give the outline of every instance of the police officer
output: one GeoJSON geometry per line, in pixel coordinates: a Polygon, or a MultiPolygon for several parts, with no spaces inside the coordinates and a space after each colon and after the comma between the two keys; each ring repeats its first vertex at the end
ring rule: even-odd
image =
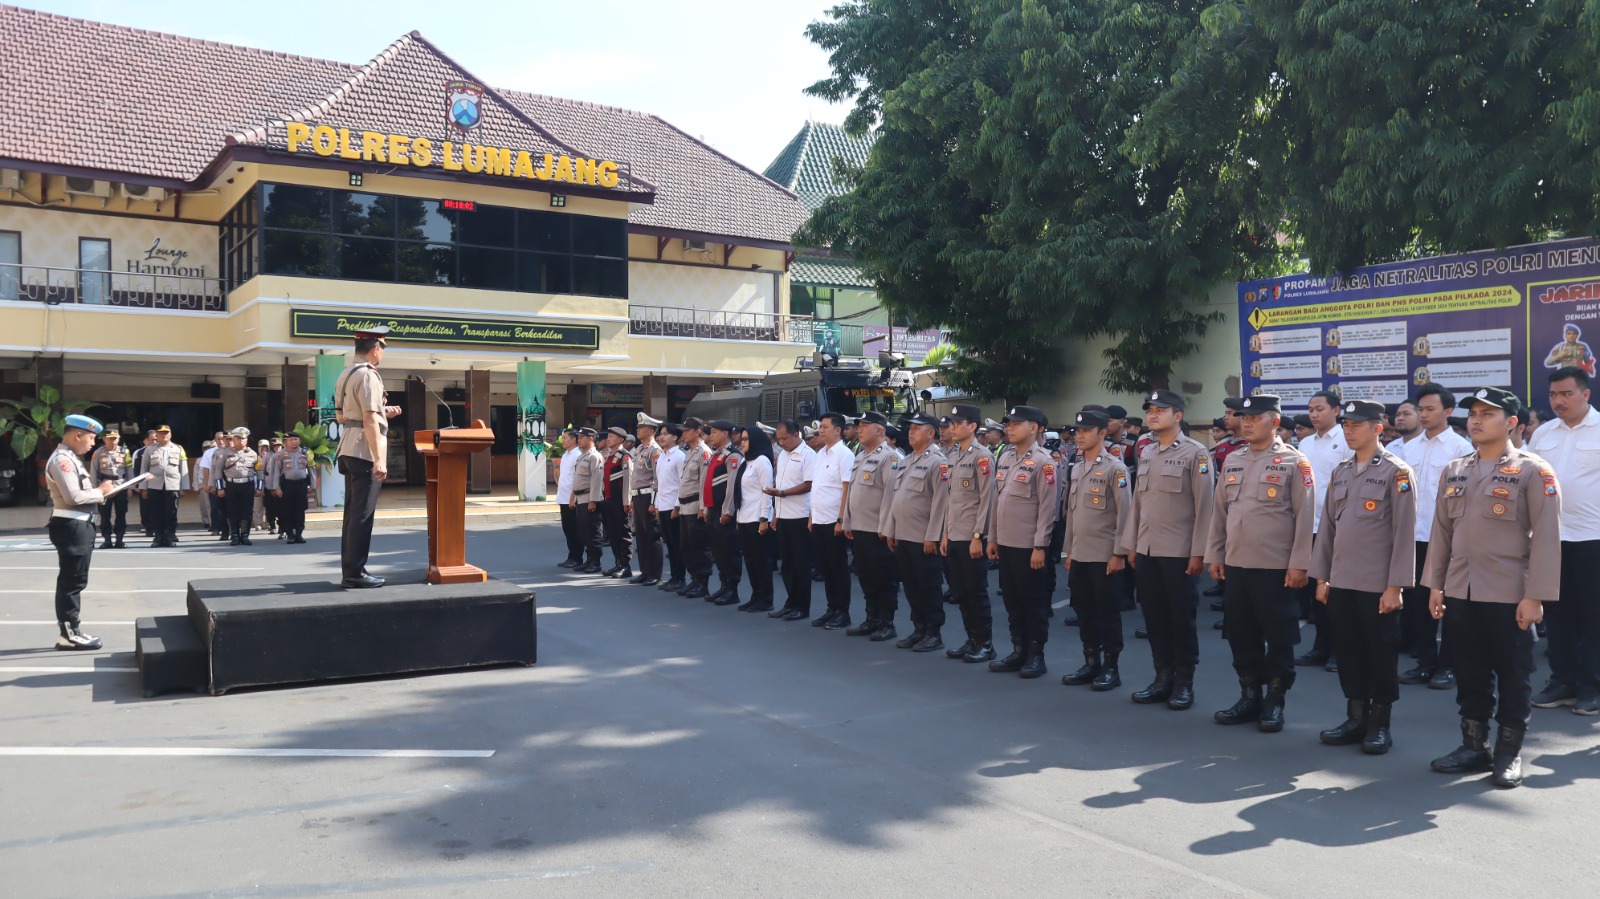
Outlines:
{"type": "Polygon", "coordinates": [[[629,496],[626,510],[632,517],[636,551],[640,564],[640,573],[628,582],[642,586],[655,586],[661,581],[663,562],[663,549],[655,507],[657,488],[657,467],[663,452],[656,440],[657,431],[664,422],[639,411],[637,415],[636,433],[639,444],[632,454],[629,496]]]}
{"type": "Polygon", "coordinates": [[[399,414],[400,408],[387,405],[379,369],[386,347],[386,325],[355,332],[355,361],[338,375],[333,393],[342,430],[337,455],[339,469],[346,477],[346,496],[341,535],[341,586],[348,588],[376,588],[384,585],[384,579],[366,572],[378,499],[387,471],[388,449],[388,421],[399,414]]]}
{"type": "Polygon", "coordinates": [[[1523,777],[1520,754],[1531,712],[1534,628],[1543,619],[1543,603],[1558,600],[1560,582],[1559,488],[1554,471],[1544,459],[1511,444],[1510,435],[1523,411],[1521,401],[1511,392],[1488,386],[1461,400],[1468,413],[1468,433],[1476,452],[1448,462],[1441,479],[1423,581],[1430,590],[1430,611],[1435,619],[1444,619],[1454,658],[1463,739],[1460,748],[1430,763],[1434,771],[1462,773],[1492,769],[1494,785],[1505,788],[1519,786],[1523,777]],[[1499,725],[1492,756],[1488,744],[1488,718],[1493,714],[1499,725]]]}
{"type": "Polygon", "coordinates": [[[711,457],[705,464],[701,493],[702,504],[699,515],[706,522],[710,552],[718,573],[719,589],[704,599],[718,605],[730,605],[739,603],[738,589],[742,572],[742,563],[738,528],[733,516],[724,512],[731,480],[743,458],[733,440],[736,425],[727,419],[716,419],[707,423],[711,457]]]}
{"type": "Polygon", "coordinates": [[[1106,412],[1086,409],[1077,413],[1073,440],[1081,456],[1068,475],[1069,486],[1063,509],[1065,566],[1069,573],[1072,605],[1078,616],[1085,663],[1079,670],[1063,676],[1062,684],[1072,686],[1091,684],[1095,691],[1108,691],[1121,685],[1118,663],[1123,644],[1120,605],[1122,589],[1111,577],[1125,568],[1125,558],[1117,552],[1118,536],[1126,523],[1130,505],[1128,471],[1120,456],[1120,450],[1106,444],[1110,419],[1106,412]]]}
{"type": "MultiPolygon", "coordinates": [[[[147,490],[139,490],[138,515],[142,536],[150,537],[155,536],[151,526],[152,519],[150,498],[147,490]]],[[[144,436],[141,446],[133,451],[132,456],[134,474],[141,473],[143,469],[143,456],[149,448],[155,445],[156,439],[154,430],[148,430],[144,436]]]]}
{"type": "Polygon", "coordinates": [[[877,643],[897,637],[894,621],[898,603],[892,569],[893,557],[881,532],[887,530],[883,517],[886,506],[885,497],[898,455],[886,442],[887,418],[879,412],[869,411],[857,422],[856,429],[862,445],[855,458],[850,481],[845,487],[840,521],[835,525],[837,533],[846,537],[853,546],[853,567],[864,596],[865,612],[861,623],[845,628],[848,636],[866,636],[877,643]]]}
{"type": "Polygon", "coordinates": [[[257,453],[248,446],[249,430],[241,427],[234,430],[235,441],[240,447],[227,455],[219,472],[219,486],[224,496],[231,535],[230,546],[253,545],[249,538],[255,501],[262,491],[257,453]]]}
{"type": "Polygon", "coordinates": [[[174,547],[178,541],[176,534],[178,513],[178,505],[183,479],[188,473],[187,459],[183,448],[171,441],[171,429],[166,424],[155,429],[155,442],[146,449],[141,460],[139,474],[149,474],[153,477],[141,487],[141,495],[148,495],[150,502],[152,541],[152,547],[174,547]]]}
{"type": "Polygon", "coordinates": [[[1305,586],[1312,548],[1314,478],[1309,461],[1279,438],[1280,398],[1268,393],[1244,398],[1239,411],[1246,446],[1230,454],[1221,475],[1220,494],[1215,500],[1206,560],[1215,579],[1225,582],[1225,630],[1241,689],[1241,697],[1231,708],[1215,713],[1217,723],[1228,725],[1256,722],[1262,732],[1275,733],[1283,730],[1285,697],[1295,680],[1293,648],[1299,639],[1297,590],[1305,586]]]}
{"type": "Polygon", "coordinates": [[[681,443],[684,455],[679,488],[679,502],[676,519],[680,528],[680,548],[689,580],[679,594],[691,599],[708,597],[712,564],[709,552],[709,526],[701,512],[704,507],[704,479],[713,453],[705,444],[703,435],[705,424],[703,420],[690,416],[683,421],[681,443]]]}
{"type": "Polygon", "coordinates": [[[309,493],[314,487],[315,474],[298,434],[287,434],[285,447],[274,455],[269,466],[266,486],[277,500],[281,536],[290,544],[304,544],[303,532],[309,493]]]}
{"type": "Polygon", "coordinates": [[[997,462],[996,488],[989,514],[988,558],[999,562],[1000,586],[1008,615],[1013,649],[1007,657],[989,662],[991,672],[1017,672],[1024,678],[1038,678],[1047,672],[1043,650],[1048,637],[1047,546],[1058,515],[1059,505],[1055,500],[1058,471],[1050,454],[1037,442],[1047,427],[1047,418],[1041,409],[1021,405],[1010,408],[1004,420],[1007,447],[997,462]]]}
{"type": "Polygon", "coordinates": [[[600,503],[605,489],[605,459],[594,444],[598,434],[594,429],[585,427],[577,430],[577,457],[574,465],[573,486],[570,504],[576,516],[578,530],[586,558],[585,564],[573,570],[588,575],[601,573],[601,554],[603,546],[600,503]]]}
{"type": "Polygon", "coordinates": [[[625,429],[612,426],[604,436],[603,489],[601,499],[601,514],[613,557],[613,567],[604,571],[603,576],[611,578],[632,578],[631,562],[632,534],[628,510],[631,506],[629,499],[631,475],[631,458],[624,444],[628,435],[625,429]]]}
{"type": "Polygon", "coordinates": [[[950,472],[948,461],[937,445],[938,420],[924,412],[917,412],[904,419],[909,454],[905,459],[892,462],[890,476],[883,497],[884,507],[880,516],[882,533],[898,569],[912,620],[913,632],[895,644],[900,648],[909,648],[916,652],[930,652],[944,648],[941,632],[945,617],[942,599],[942,559],[938,550],[944,534],[950,472]]]}
{"type": "Polygon", "coordinates": [[[80,459],[93,448],[96,435],[103,429],[99,421],[84,415],[73,414],[65,417],[62,441],[45,463],[46,482],[53,508],[48,527],[49,538],[58,555],[58,574],[55,593],[55,603],[59,634],[56,648],[62,650],[98,650],[103,645],[99,639],[80,630],[81,595],[88,582],[91,557],[95,546],[94,515],[119,482],[107,480],[96,485],[80,459]]]}
{"type": "Polygon", "coordinates": [[[1156,676],[1149,686],[1131,695],[1134,702],[1144,704],[1166,703],[1172,710],[1186,710],[1194,704],[1193,679],[1199,656],[1196,617],[1198,602],[1195,577],[1202,572],[1211,523],[1214,486],[1210,455],[1204,446],[1181,432],[1185,398],[1170,390],[1153,390],[1143,404],[1152,438],[1144,447],[1139,466],[1144,473],[1133,488],[1128,521],[1120,539],[1120,550],[1133,564],[1156,676]]]}
{"type": "Polygon", "coordinates": [[[231,526],[227,515],[222,473],[237,445],[231,432],[224,432],[216,442],[215,452],[204,474],[208,481],[204,484],[206,500],[211,504],[214,527],[219,540],[232,540],[231,526]]]}
{"type": "MultiPolygon", "coordinates": [[[[108,428],[102,435],[104,445],[94,451],[89,467],[96,484],[124,481],[133,473],[131,456],[120,444],[120,432],[108,428]]],[[[128,502],[127,491],[121,491],[107,498],[100,511],[100,531],[102,539],[101,549],[125,548],[124,540],[128,502]]]]}
{"type": "Polygon", "coordinates": [[[1339,649],[1339,680],[1348,705],[1346,722],[1318,734],[1322,743],[1338,746],[1361,742],[1364,753],[1385,754],[1392,745],[1390,723],[1392,703],[1398,699],[1397,661],[1401,636],[1400,615],[1402,591],[1413,586],[1415,571],[1415,498],[1410,467],[1380,444],[1384,405],[1370,401],[1348,401],[1339,412],[1345,443],[1354,454],[1336,465],[1331,472],[1308,575],[1316,580],[1316,600],[1324,605],[1333,643],[1339,649]]]}
{"type": "Polygon", "coordinates": [[[977,424],[981,419],[981,410],[976,405],[956,404],[949,415],[950,431],[954,442],[949,457],[950,472],[944,534],[941,540],[941,553],[945,556],[952,598],[960,610],[967,639],[962,645],[946,652],[947,657],[973,663],[992,661],[995,657],[992,639],[992,617],[987,585],[987,562],[984,556],[984,539],[988,532],[987,516],[994,483],[994,462],[991,452],[977,440],[977,424]]]}
{"type": "MultiPolygon", "coordinates": [[[[264,528],[267,534],[276,533],[278,521],[278,507],[277,498],[268,489],[263,489],[255,504],[255,527],[259,529],[264,528]]],[[[275,453],[281,450],[281,444],[275,446],[270,439],[264,438],[258,441],[257,450],[258,479],[265,486],[275,453]]]]}

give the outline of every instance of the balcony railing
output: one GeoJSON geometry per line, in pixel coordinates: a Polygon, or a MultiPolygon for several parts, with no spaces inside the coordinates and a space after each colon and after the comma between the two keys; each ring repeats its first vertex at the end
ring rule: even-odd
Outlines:
{"type": "Polygon", "coordinates": [[[682,307],[647,306],[630,304],[630,334],[713,340],[747,340],[801,343],[810,343],[812,339],[812,317],[777,313],[717,311],[682,307]]]}
{"type": "Polygon", "coordinates": [[[51,267],[0,263],[0,301],[40,302],[49,305],[69,304],[165,310],[226,312],[226,299],[219,279],[189,276],[51,267]]]}

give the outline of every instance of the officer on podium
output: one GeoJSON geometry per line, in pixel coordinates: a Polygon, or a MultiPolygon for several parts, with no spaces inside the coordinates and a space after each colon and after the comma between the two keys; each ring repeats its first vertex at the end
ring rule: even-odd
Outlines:
{"type": "Polygon", "coordinates": [[[381,326],[354,333],[356,361],[341,373],[335,384],[334,397],[342,431],[338,453],[339,470],[346,476],[346,500],[341,547],[342,586],[348,588],[375,588],[384,585],[384,579],[366,572],[378,496],[387,473],[387,420],[399,414],[400,408],[386,405],[382,379],[378,371],[386,347],[387,327],[381,326]]]}

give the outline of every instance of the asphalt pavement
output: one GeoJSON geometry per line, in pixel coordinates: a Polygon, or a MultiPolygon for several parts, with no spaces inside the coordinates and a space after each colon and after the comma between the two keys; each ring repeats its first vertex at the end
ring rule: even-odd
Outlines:
{"type": "MultiPolygon", "coordinates": [[[[1238,695],[1225,646],[1203,611],[1196,708],[1185,713],[1131,704],[1127,695],[1151,679],[1147,644],[1131,638],[1137,615],[1125,616],[1124,688],[1109,694],[1062,686],[1058,677],[1081,664],[1076,630],[1053,625],[1047,677],[1031,682],[956,661],[564,571],[559,526],[543,523],[472,530],[467,556],[495,576],[534,588],[539,602],[539,665],[204,695],[143,697],[133,665],[133,618],[182,612],[190,578],[338,573],[336,534],[293,547],[262,537],[248,550],[187,534],[179,548],[96,551],[83,628],[107,641],[101,653],[53,652],[53,554],[40,536],[12,535],[0,541],[0,896],[160,897],[461,896],[918,896],[950,894],[1061,896],[1331,896],[1588,895],[1596,879],[1594,809],[1600,805],[1600,723],[1562,711],[1537,710],[1524,754],[1529,776],[1521,790],[1497,791],[1482,777],[1435,775],[1426,763],[1459,743],[1453,693],[1405,686],[1395,712],[1395,750],[1382,758],[1318,744],[1315,732],[1343,720],[1336,675],[1301,668],[1281,735],[1215,725],[1210,716],[1238,695]]],[[[397,528],[377,534],[373,571],[416,570],[426,557],[423,531],[397,528]]],[[[959,617],[950,606],[945,640],[959,640],[959,617]]]]}

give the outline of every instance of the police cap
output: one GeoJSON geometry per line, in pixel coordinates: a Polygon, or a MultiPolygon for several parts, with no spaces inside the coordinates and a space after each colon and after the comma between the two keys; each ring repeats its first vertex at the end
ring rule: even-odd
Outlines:
{"type": "Polygon", "coordinates": [[[1384,404],[1368,400],[1352,400],[1344,403],[1340,411],[1340,421],[1382,421],[1385,413],[1384,404]]]}
{"type": "Polygon", "coordinates": [[[937,428],[939,425],[939,420],[926,412],[919,411],[906,416],[903,420],[903,424],[908,428],[912,425],[924,425],[937,428]]]}
{"type": "Polygon", "coordinates": [[[1519,416],[1522,410],[1522,404],[1519,398],[1510,391],[1495,387],[1483,387],[1470,393],[1460,401],[1460,406],[1469,412],[1474,405],[1481,403],[1503,409],[1508,415],[1519,416]]]}
{"type": "Polygon", "coordinates": [[[858,418],[858,423],[875,424],[883,427],[887,429],[890,425],[888,418],[880,412],[870,410],[858,418]]]}
{"type": "Polygon", "coordinates": [[[731,433],[736,429],[736,425],[732,421],[725,419],[714,419],[707,422],[707,428],[731,433]]]}
{"type": "Polygon", "coordinates": [[[1086,408],[1075,415],[1075,426],[1081,427],[1104,428],[1108,426],[1110,417],[1106,412],[1086,408]]]}
{"type": "Polygon", "coordinates": [[[1237,412],[1243,408],[1244,398],[1240,397],[1226,397],[1223,401],[1223,405],[1227,409],[1237,412]]]}
{"type": "Polygon", "coordinates": [[[630,434],[623,428],[619,426],[614,426],[607,429],[607,433],[611,435],[615,435],[621,438],[626,439],[630,434]]]}
{"type": "Polygon", "coordinates": [[[1281,398],[1276,395],[1262,393],[1241,399],[1237,410],[1240,415],[1257,415],[1281,412],[1281,398]]]}
{"type": "Polygon", "coordinates": [[[955,404],[947,417],[952,421],[959,421],[977,424],[981,424],[983,419],[980,407],[976,405],[966,404],[955,404]]]}
{"type": "Polygon", "coordinates": [[[1110,405],[1106,410],[1110,418],[1115,419],[1126,419],[1128,414],[1126,409],[1119,405],[1110,405]]]}
{"type": "Polygon", "coordinates": [[[99,434],[104,428],[101,422],[91,417],[81,414],[72,414],[65,417],[64,421],[65,427],[80,429],[93,434],[99,434]]]}
{"type": "Polygon", "coordinates": [[[1142,408],[1147,410],[1153,406],[1171,409],[1181,412],[1185,410],[1185,401],[1182,395],[1174,391],[1163,389],[1157,389],[1151,391],[1145,398],[1142,408]]]}
{"type": "Polygon", "coordinates": [[[598,436],[597,432],[594,428],[584,427],[577,429],[576,434],[580,437],[594,438],[598,436]]]}
{"type": "Polygon", "coordinates": [[[1047,426],[1048,420],[1044,412],[1040,408],[1024,405],[1012,406],[1004,418],[1004,422],[1025,421],[1036,423],[1042,427],[1047,426]]]}

